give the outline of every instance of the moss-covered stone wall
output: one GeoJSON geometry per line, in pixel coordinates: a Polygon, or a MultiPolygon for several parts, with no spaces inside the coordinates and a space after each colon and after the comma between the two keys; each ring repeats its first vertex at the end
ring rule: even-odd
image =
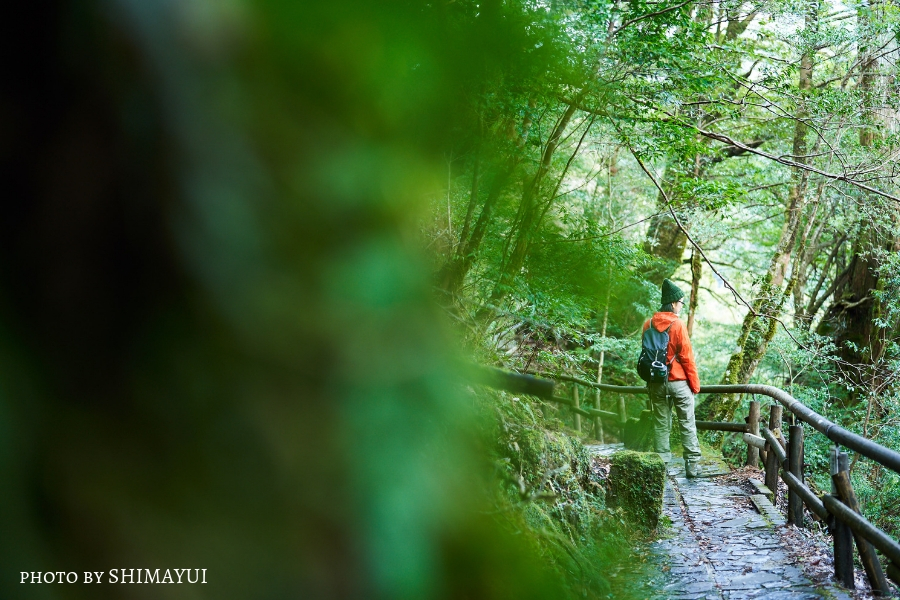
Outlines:
{"type": "Polygon", "coordinates": [[[662,501],[666,474],[664,461],[655,453],[646,453],[626,450],[613,454],[610,461],[609,490],[608,504],[620,507],[631,524],[645,531],[654,531],[658,526],[662,510],[662,501]]]}
{"type": "Polygon", "coordinates": [[[646,528],[622,523],[623,511],[608,509],[606,499],[606,471],[598,464],[573,431],[567,430],[559,417],[563,414],[555,406],[501,392],[483,390],[481,398],[489,403],[495,427],[489,432],[494,460],[497,490],[495,517],[526,545],[531,546],[560,577],[572,598],[597,597],[613,597],[625,600],[635,600],[640,597],[640,587],[636,582],[646,580],[646,574],[635,568],[629,558],[646,538],[646,528]]]}

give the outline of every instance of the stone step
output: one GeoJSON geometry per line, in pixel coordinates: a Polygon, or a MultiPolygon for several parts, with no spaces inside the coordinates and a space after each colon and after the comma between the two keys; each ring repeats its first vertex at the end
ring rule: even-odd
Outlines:
{"type": "Polygon", "coordinates": [[[762,515],[775,526],[781,526],[786,524],[786,519],[771,502],[768,496],[764,494],[755,494],[750,496],[751,501],[760,513],[762,515]]]}
{"type": "Polygon", "coordinates": [[[757,493],[765,496],[769,499],[770,503],[774,500],[774,493],[764,483],[759,480],[751,478],[749,479],[750,483],[754,486],[757,491],[757,493]]]}

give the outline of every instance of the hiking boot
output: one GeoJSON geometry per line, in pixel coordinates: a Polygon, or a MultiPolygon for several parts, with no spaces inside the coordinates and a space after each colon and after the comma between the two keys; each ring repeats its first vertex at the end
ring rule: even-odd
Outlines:
{"type": "Polygon", "coordinates": [[[703,471],[698,461],[685,461],[685,471],[686,477],[691,478],[695,478],[703,476],[703,471]]]}

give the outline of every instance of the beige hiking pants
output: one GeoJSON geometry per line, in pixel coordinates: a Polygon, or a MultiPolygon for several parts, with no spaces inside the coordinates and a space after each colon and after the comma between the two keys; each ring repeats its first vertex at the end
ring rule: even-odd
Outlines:
{"type": "Polygon", "coordinates": [[[694,396],[686,381],[669,381],[663,384],[649,384],[650,399],[653,413],[654,435],[654,448],[656,452],[666,454],[670,453],[670,439],[672,408],[677,412],[683,452],[683,458],[687,461],[698,461],[701,456],[697,435],[694,413],[694,396]]]}

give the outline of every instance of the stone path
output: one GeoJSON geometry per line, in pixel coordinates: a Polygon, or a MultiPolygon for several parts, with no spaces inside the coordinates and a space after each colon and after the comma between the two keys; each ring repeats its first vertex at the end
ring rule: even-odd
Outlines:
{"type": "MultiPolygon", "coordinates": [[[[668,576],[665,582],[647,582],[647,597],[655,598],[694,600],[699,599],[739,599],[794,600],[820,598],[851,600],[852,596],[836,585],[818,586],[806,577],[783,546],[774,528],[783,524],[783,518],[773,523],[772,517],[778,513],[761,514],[755,509],[748,494],[740,489],[709,478],[685,479],[683,462],[677,460],[670,466],[664,497],[664,513],[671,521],[671,526],[661,539],[651,545],[651,561],[668,576]]],[[[703,467],[714,474],[724,472],[727,466],[705,457],[703,467]]],[[[609,448],[591,447],[597,454],[607,454],[620,448],[609,448]]]]}

